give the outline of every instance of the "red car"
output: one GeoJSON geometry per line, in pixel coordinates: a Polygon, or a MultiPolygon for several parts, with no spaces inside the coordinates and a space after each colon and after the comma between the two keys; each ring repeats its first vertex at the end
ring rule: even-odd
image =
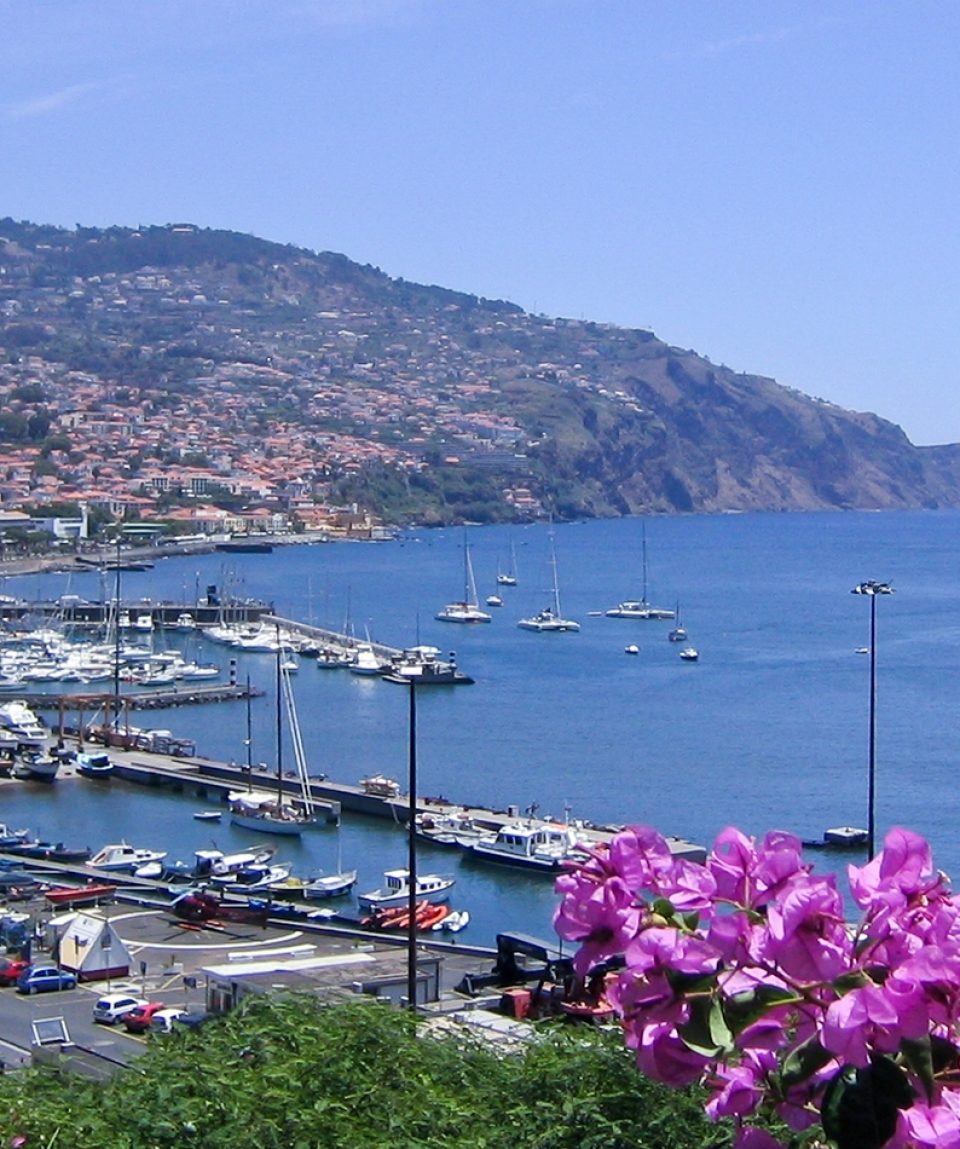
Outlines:
{"type": "Polygon", "coordinates": [[[8,986],[15,985],[19,977],[31,964],[29,961],[19,958],[0,957],[0,985],[8,986]]]}
{"type": "Polygon", "coordinates": [[[144,1005],[135,1007],[122,1016],[121,1022],[129,1033],[144,1033],[148,1031],[151,1020],[155,1013],[164,1008],[164,1003],[157,1001],[151,1001],[144,1005]]]}

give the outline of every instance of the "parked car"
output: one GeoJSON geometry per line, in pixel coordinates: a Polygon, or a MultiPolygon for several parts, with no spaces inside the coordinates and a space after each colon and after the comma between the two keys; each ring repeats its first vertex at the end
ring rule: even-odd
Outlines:
{"type": "Polygon", "coordinates": [[[146,1004],[145,1000],[127,993],[112,993],[99,998],[93,1006],[93,1021],[104,1024],[112,1025],[121,1020],[132,1009],[146,1004]]]}
{"type": "Polygon", "coordinates": [[[127,1031],[133,1033],[144,1033],[148,1030],[151,1020],[157,1012],[166,1008],[163,1002],[156,1001],[141,1004],[133,1008],[122,1017],[121,1022],[127,1031]]]}
{"type": "Polygon", "coordinates": [[[17,992],[27,994],[76,988],[77,983],[77,975],[52,966],[30,966],[20,974],[17,980],[17,992]]]}
{"type": "Polygon", "coordinates": [[[174,1025],[194,1029],[200,1028],[213,1018],[219,1016],[219,1014],[202,1010],[189,1011],[182,1014],[174,1019],[174,1025]]]}
{"type": "Polygon", "coordinates": [[[159,1010],[154,1013],[149,1022],[148,1031],[155,1034],[168,1033],[172,1030],[174,1021],[187,1012],[183,1009],[171,1008],[165,1008],[159,1010]]]}
{"type": "Polygon", "coordinates": [[[10,986],[15,984],[20,975],[30,966],[30,962],[25,959],[4,957],[0,957],[0,985],[10,986]]]}

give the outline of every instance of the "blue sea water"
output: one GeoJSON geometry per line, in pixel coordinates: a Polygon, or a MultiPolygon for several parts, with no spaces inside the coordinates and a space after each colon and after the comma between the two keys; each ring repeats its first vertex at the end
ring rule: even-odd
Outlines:
{"type": "MultiPolygon", "coordinates": [[[[757,514],[598,521],[554,527],[563,613],[581,622],[580,634],[538,634],[517,630],[515,621],[550,602],[549,529],[544,525],[415,532],[391,543],[294,546],[270,554],[168,558],[149,572],[123,574],[123,598],[191,599],[209,583],[273,602],[278,612],[341,629],[347,619],[358,633],[401,647],[420,640],[454,651],[476,686],[418,693],[419,792],[502,808],[538,804],[540,813],[618,823],[642,822],[707,845],[729,823],[759,836],[774,826],[814,839],[832,824],[867,825],[869,658],[854,652],[869,643],[869,600],[848,592],[868,577],[892,581],[897,593],[878,600],[876,796],[877,835],[903,824],[929,837],[937,865],[960,876],[956,774],[960,733],[956,700],[960,652],[960,514],[951,511],[783,515],[757,514]],[[468,540],[481,599],[515,555],[519,586],[499,590],[506,603],[490,625],[463,627],[435,621],[436,610],[463,593],[463,540],[468,540]],[[596,613],[641,594],[645,532],[648,599],[660,606],[679,608],[700,662],[684,663],[666,636],[671,623],[608,619],[596,613]],[[623,653],[629,642],[642,647],[636,658],[623,653]]],[[[373,771],[406,778],[408,697],[398,686],[325,670],[304,659],[294,685],[311,771],[352,783],[373,771]]],[[[194,800],[115,784],[70,783],[49,788],[7,787],[0,819],[94,847],[123,836],[138,845],[165,845],[179,858],[211,842],[211,829],[191,819],[194,800]]],[[[500,929],[517,929],[549,937],[554,896],[545,878],[481,865],[425,846],[421,866],[457,872],[456,902],[474,916],[464,940],[489,944],[500,929]]],[[[243,759],[244,704],[153,712],[145,721],[196,739],[201,754],[243,759]]],[[[359,866],[363,889],[378,884],[383,868],[404,864],[404,836],[397,826],[348,817],[338,841],[345,866],[359,866]]],[[[255,704],[255,758],[274,761],[272,656],[240,655],[239,670],[268,693],[255,704]]],[[[45,599],[69,592],[96,599],[105,592],[95,574],[8,579],[7,591],[45,599]]],[[[281,848],[300,873],[334,868],[338,836],[330,831],[281,848]]],[[[242,846],[249,837],[224,824],[212,832],[220,845],[242,846]]],[[[227,663],[225,649],[204,643],[200,655],[227,663]]],[[[179,634],[164,640],[180,648],[199,641],[179,634]]]]}

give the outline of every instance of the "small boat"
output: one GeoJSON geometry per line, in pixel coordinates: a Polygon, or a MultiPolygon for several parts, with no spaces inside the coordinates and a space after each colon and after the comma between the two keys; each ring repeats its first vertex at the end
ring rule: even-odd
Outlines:
{"type": "Polygon", "coordinates": [[[358,874],[356,870],[351,870],[315,877],[304,884],[301,891],[303,897],[308,900],[314,900],[334,898],[347,894],[357,882],[358,874]]]}
{"type": "Polygon", "coordinates": [[[374,796],[388,798],[395,798],[399,796],[401,791],[399,782],[384,775],[379,774],[365,777],[360,780],[360,788],[363,793],[374,796]]]}
{"type": "Polygon", "coordinates": [[[0,823],[0,850],[5,850],[10,846],[16,846],[24,843],[28,838],[29,834],[29,830],[25,829],[15,829],[4,823],[0,823]]]}
{"type": "Polygon", "coordinates": [[[33,859],[66,863],[85,862],[89,859],[91,851],[86,847],[79,847],[75,848],[67,847],[62,842],[54,843],[36,840],[22,843],[18,846],[6,846],[6,852],[33,859]]]}
{"type": "Polygon", "coordinates": [[[638,655],[640,652],[640,647],[636,644],[628,644],[624,649],[626,654],[631,655],[638,655]]]}
{"type": "Polygon", "coordinates": [[[142,848],[137,848],[123,842],[106,845],[89,859],[87,864],[93,868],[115,871],[132,871],[150,862],[162,862],[167,855],[167,851],[159,851],[142,848]]]}
{"type": "Polygon", "coordinates": [[[195,811],[192,816],[196,821],[218,822],[221,820],[222,812],[218,810],[203,810],[201,811],[195,811]]]}
{"type": "Polygon", "coordinates": [[[99,753],[93,754],[80,752],[75,757],[77,773],[85,777],[93,779],[102,779],[109,778],[115,768],[107,753],[99,753]]]}
{"type": "Polygon", "coordinates": [[[855,653],[858,654],[868,655],[870,652],[870,648],[865,646],[856,648],[855,653]]]}
{"type": "Polygon", "coordinates": [[[426,812],[417,816],[415,823],[415,832],[417,836],[436,845],[463,848],[471,842],[489,834],[489,830],[483,829],[467,815],[454,812],[441,814],[426,812]]]}
{"type": "Polygon", "coordinates": [[[686,628],[682,625],[679,602],[679,600],[676,605],[675,615],[676,617],[676,625],[668,632],[667,639],[671,642],[681,642],[686,641],[688,636],[686,628]]]}
{"type": "Polygon", "coordinates": [[[79,887],[53,887],[44,891],[44,898],[53,905],[79,905],[99,901],[113,896],[118,888],[114,885],[103,883],[89,883],[79,887]]]}
{"type": "Polygon", "coordinates": [[[368,642],[362,642],[357,645],[354,660],[349,664],[348,668],[351,673],[362,676],[375,677],[382,675],[387,669],[389,662],[377,655],[372,644],[368,642]]]}
{"type": "Polygon", "coordinates": [[[452,911],[431,927],[434,932],[440,931],[456,933],[463,929],[469,923],[470,917],[469,911],[464,910],[460,911],[452,911]]]}
{"type": "MultiPolygon", "coordinates": [[[[400,906],[408,902],[410,897],[409,871],[405,869],[384,871],[384,885],[378,889],[358,895],[358,903],[362,909],[372,910],[388,907],[400,906]]],[[[446,901],[450,890],[455,883],[454,878],[436,874],[418,875],[415,886],[415,897],[433,903],[446,901]]]]}
{"type": "Polygon", "coordinates": [[[284,863],[270,864],[260,865],[255,864],[222,874],[213,874],[210,879],[221,891],[235,893],[272,889],[283,885],[290,877],[290,865],[284,863]]]}
{"type": "Polygon", "coordinates": [[[687,647],[680,651],[680,658],[685,661],[692,662],[698,661],[699,657],[699,651],[692,647],[687,647]]]}
{"type": "Polygon", "coordinates": [[[134,877],[143,879],[160,880],[163,876],[165,868],[163,862],[158,860],[152,860],[144,863],[135,867],[133,871],[134,877]]]}
{"type": "Polygon", "coordinates": [[[485,600],[485,605],[496,608],[503,607],[504,603],[502,597],[494,593],[487,596],[485,600]]]}
{"type": "Polygon", "coordinates": [[[59,759],[49,754],[38,752],[26,752],[14,764],[11,771],[13,776],[20,779],[50,783],[55,780],[61,763],[59,759]]]}

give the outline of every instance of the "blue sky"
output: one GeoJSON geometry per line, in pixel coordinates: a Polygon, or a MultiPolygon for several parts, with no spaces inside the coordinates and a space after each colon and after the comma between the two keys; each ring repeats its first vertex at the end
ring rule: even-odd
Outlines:
{"type": "Polygon", "coordinates": [[[960,442],[960,404],[955,397],[960,266],[960,101],[957,94],[960,5],[914,0],[909,3],[582,0],[0,0],[5,63],[0,71],[0,215],[70,226],[189,221],[344,254],[396,276],[515,301],[530,311],[647,327],[669,342],[850,408],[873,411],[899,424],[916,443],[960,442]]]}

